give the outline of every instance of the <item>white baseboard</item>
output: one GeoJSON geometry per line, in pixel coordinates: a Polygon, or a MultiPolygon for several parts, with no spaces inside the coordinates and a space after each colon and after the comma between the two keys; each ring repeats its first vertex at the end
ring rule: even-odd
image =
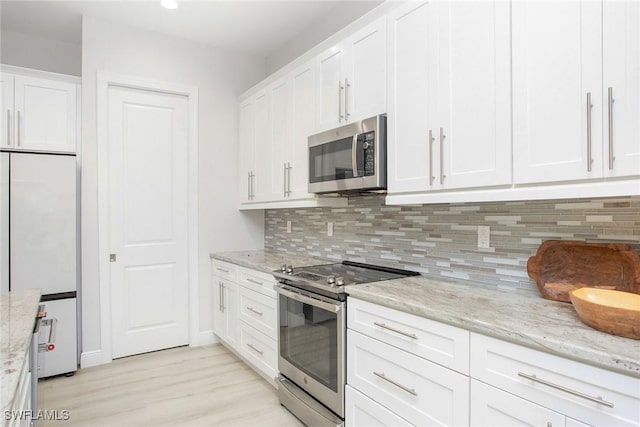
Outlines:
{"type": "Polygon", "coordinates": [[[200,333],[198,337],[198,342],[197,346],[202,346],[207,345],[216,344],[220,342],[219,338],[216,336],[212,330],[208,331],[200,332],[200,333]]]}
{"type": "Polygon", "coordinates": [[[82,352],[80,359],[80,368],[86,368],[94,366],[102,365],[111,362],[111,358],[105,358],[103,354],[102,350],[92,350],[94,351],[82,352]]]}

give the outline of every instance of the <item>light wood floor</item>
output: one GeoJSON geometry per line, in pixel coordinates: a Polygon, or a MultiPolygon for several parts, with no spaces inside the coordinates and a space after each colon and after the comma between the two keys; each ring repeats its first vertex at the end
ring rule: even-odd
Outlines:
{"type": "Polygon", "coordinates": [[[119,359],[109,364],[80,370],[72,377],[59,377],[39,381],[39,410],[70,410],[70,421],[38,422],[39,426],[220,426],[301,426],[298,420],[279,404],[276,390],[222,345],[191,348],[183,347],[119,359]]]}

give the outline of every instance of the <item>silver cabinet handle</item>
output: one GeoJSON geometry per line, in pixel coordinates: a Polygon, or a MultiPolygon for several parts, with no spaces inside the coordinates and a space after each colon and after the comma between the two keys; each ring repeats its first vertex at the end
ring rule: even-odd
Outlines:
{"type": "Polygon", "coordinates": [[[417,397],[418,395],[415,389],[407,387],[399,383],[394,380],[389,378],[383,373],[375,372],[374,370],[373,374],[386,381],[399,388],[412,395],[417,397]]]}
{"type": "Polygon", "coordinates": [[[347,78],[345,78],[344,102],[345,106],[345,121],[348,121],[350,115],[348,102],[349,98],[348,91],[349,93],[350,84],[347,78]]]}
{"type": "Polygon", "coordinates": [[[433,143],[435,139],[433,136],[433,133],[431,129],[429,131],[429,172],[428,170],[429,176],[429,185],[432,186],[435,179],[435,177],[433,174],[433,143]]]}
{"type": "Polygon", "coordinates": [[[223,291],[224,285],[220,280],[219,282],[219,308],[220,312],[224,312],[224,304],[223,306],[224,293],[223,291]]]}
{"type": "Polygon", "coordinates": [[[291,171],[292,167],[290,164],[290,162],[287,162],[287,196],[290,196],[291,194],[291,171]]]}
{"type": "Polygon", "coordinates": [[[11,111],[9,108],[7,111],[7,120],[6,124],[7,130],[7,139],[6,144],[8,147],[11,143],[11,111]]]}
{"type": "Polygon", "coordinates": [[[249,195],[250,200],[253,200],[255,196],[255,175],[252,170],[250,173],[250,197],[249,195]]]}
{"type": "Polygon", "coordinates": [[[593,159],[592,161],[591,130],[591,112],[593,106],[591,100],[591,92],[587,92],[587,102],[586,100],[587,108],[586,114],[587,137],[587,171],[590,172],[592,171],[592,165],[593,159]]]}
{"type": "Polygon", "coordinates": [[[247,183],[248,187],[247,188],[247,200],[251,200],[251,173],[250,171],[248,172],[247,183]]]}
{"type": "Polygon", "coordinates": [[[283,168],[283,197],[287,198],[287,165],[288,164],[284,163],[283,168]]]}
{"type": "Polygon", "coordinates": [[[249,343],[248,342],[247,346],[257,353],[261,355],[262,356],[264,352],[258,349],[251,344],[249,343]]]}
{"type": "Polygon", "coordinates": [[[608,407],[613,408],[615,404],[605,401],[601,396],[595,397],[567,388],[539,378],[534,374],[529,375],[518,371],[518,376],[522,377],[527,379],[550,387],[573,395],[600,404],[604,405],[608,407]]]}
{"type": "Polygon", "coordinates": [[[447,177],[444,173],[444,140],[446,136],[442,127],[440,127],[440,184],[443,184],[444,180],[447,177]]]}
{"type": "Polygon", "coordinates": [[[245,280],[252,283],[262,286],[263,284],[263,282],[255,280],[250,278],[246,278],[245,280]]]}
{"type": "Polygon", "coordinates": [[[247,306],[246,309],[260,316],[263,316],[263,313],[259,311],[254,309],[254,308],[247,306]]]}
{"type": "Polygon", "coordinates": [[[217,270],[225,273],[229,273],[229,270],[218,267],[216,267],[217,270]]]}
{"type": "Polygon", "coordinates": [[[21,144],[21,115],[19,109],[17,112],[17,144],[15,145],[20,146],[21,144]]]}
{"type": "Polygon", "coordinates": [[[374,325],[387,330],[400,334],[413,339],[418,339],[418,336],[412,333],[405,332],[392,327],[385,325],[387,324],[377,322],[373,322],[374,325]]]}
{"type": "Polygon", "coordinates": [[[608,91],[608,130],[609,142],[608,140],[609,146],[609,169],[613,171],[614,164],[613,141],[614,137],[613,130],[613,105],[614,101],[613,94],[613,88],[609,86],[608,91]]]}
{"type": "Polygon", "coordinates": [[[341,123],[344,117],[343,115],[342,108],[342,92],[344,88],[341,81],[339,81],[338,84],[338,102],[339,110],[338,108],[339,123],[341,123]]]}

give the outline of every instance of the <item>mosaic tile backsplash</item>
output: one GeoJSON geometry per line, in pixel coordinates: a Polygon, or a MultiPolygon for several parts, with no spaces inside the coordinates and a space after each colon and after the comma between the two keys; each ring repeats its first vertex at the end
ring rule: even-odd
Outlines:
{"type": "Polygon", "coordinates": [[[527,276],[526,263],[542,242],[548,239],[627,243],[640,250],[640,197],[538,201],[398,206],[386,206],[382,195],[350,197],[347,208],[322,208],[266,210],[265,215],[265,248],[288,253],[377,264],[414,270],[430,277],[445,280],[461,280],[509,289],[535,290],[535,283],[527,276]],[[477,249],[477,227],[481,225],[490,226],[490,249],[477,249]],[[327,237],[327,222],[334,222],[334,235],[327,237]],[[288,220],[292,222],[292,233],[286,233],[288,220]]]}

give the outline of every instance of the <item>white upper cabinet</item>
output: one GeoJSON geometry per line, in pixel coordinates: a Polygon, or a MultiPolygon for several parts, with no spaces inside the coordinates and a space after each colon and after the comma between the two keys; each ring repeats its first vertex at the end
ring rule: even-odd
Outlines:
{"type": "Polygon", "coordinates": [[[640,1],[603,1],[603,49],[604,125],[604,169],[606,177],[616,177],[640,174],[640,1]]]}
{"type": "Polygon", "coordinates": [[[603,100],[602,87],[601,2],[586,1],[516,1],[512,3],[513,111],[514,183],[519,184],[574,180],[602,177],[602,111],[603,100]]]}
{"type": "Polygon", "coordinates": [[[510,65],[510,10],[508,1],[463,1],[437,2],[438,66],[437,100],[438,104],[438,120],[433,132],[439,157],[432,163],[439,166],[435,179],[444,188],[463,188],[511,184],[510,65]]]}
{"type": "Polygon", "coordinates": [[[318,95],[316,100],[317,110],[316,126],[318,132],[378,114],[386,113],[386,19],[382,17],[316,57],[318,95]]]}
{"type": "Polygon", "coordinates": [[[271,145],[272,141],[271,124],[270,93],[266,90],[256,95],[254,99],[254,151],[253,186],[252,201],[268,201],[271,197],[271,175],[272,167],[271,145]]]}
{"type": "Polygon", "coordinates": [[[314,133],[315,70],[312,61],[295,69],[291,75],[292,94],[291,113],[293,124],[293,134],[292,143],[288,151],[287,170],[287,193],[289,198],[296,199],[312,197],[308,192],[308,183],[309,179],[308,172],[308,136],[314,133]]]}
{"type": "Polygon", "coordinates": [[[287,197],[288,160],[289,152],[292,146],[293,132],[293,122],[291,114],[292,101],[291,96],[291,79],[285,77],[270,86],[271,118],[271,157],[272,161],[271,180],[271,193],[270,200],[283,199],[287,197]]]}
{"type": "Polygon", "coordinates": [[[388,119],[389,193],[418,192],[431,190],[503,185],[511,184],[509,9],[509,4],[501,1],[477,2],[411,2],[389,14],[389,115],[388,119]]]}
{"type": "Polygon", "coordinates": [[[77,85],[69,82],[7,73],[2,73],[0,78],[2,107],[2,138],[2,147],[20,150],[55,152],[75,152],[77,131],[77,85]]]}
{"type": "Polygon", "coordinates": [[[410,3],[392,12],[388,18],[389,43],[388,104],[387,136],[388,168],[388,192],[393,193],[423,191],[431,187],[432,150],[429,137],[433,131],[429,132],[429,125],[435,122],[434,99],[434,71],[435,44],[432,38],[433,3],[410,3]]]}
{"type": "Polygon", "coordinates": [[[251,98],[240,104],[239,113],[239,143],[240,187],[240,203],[246,203],[252,201],[254,175],[254,154],[255,128],[254,123],[255,119],[254,114],[254,105],[253,98],[251,98]]]}

